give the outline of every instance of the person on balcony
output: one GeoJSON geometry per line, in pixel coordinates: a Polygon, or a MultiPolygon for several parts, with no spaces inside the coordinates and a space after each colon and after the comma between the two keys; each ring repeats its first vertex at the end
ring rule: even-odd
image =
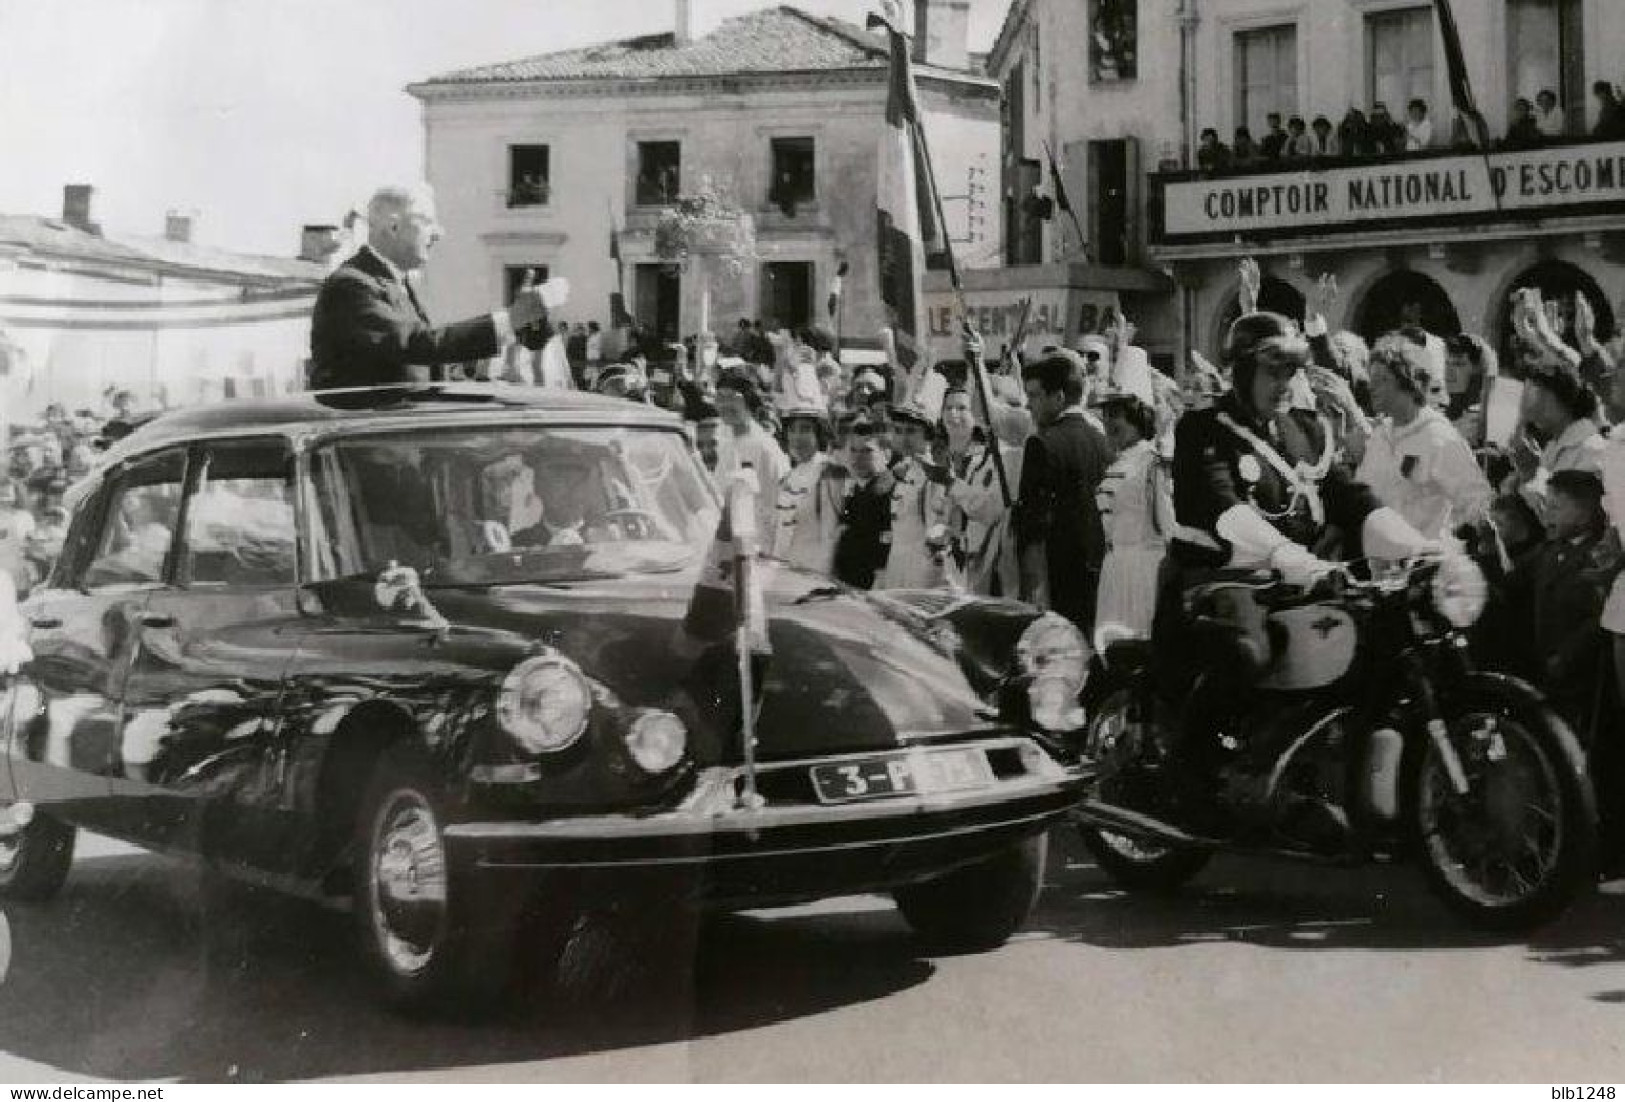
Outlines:
{"type": "Polygon", "coordinates": [[[1535,121],[1542,136],[1548,140],[1562,139],[1566,132],[1566,117],[1556,94],[1550,89],[1543,89],[1537,94],[1535,121]]]}
{"type": "Polygon", "coordinates": [[[1261,151],[1263,159],[1273,161],[1283,159],[1290,136],[1282,126],[1282,115],[1277,112],[1270,112],[1267,116],[1268,132],[1262,140],[1261,151]]]}
{"type": "Polygon", "coordinates": [[[1526,98],[1520,97],[1513,102],[1511,122],[1502,147],[1509,149],[1525,149],[1537,147],[1543,143],[1544,139],[1535,116],[1533,104],[1526,98]]]}
{"type": "Polygon", "coordinates": [[[1403,152],[1406,145],[1406,128],[1400,124],[1391,116],[1385,102],[1378,101],[1374,104],[1369,117],[1368,132],[1369,152],[1373,155],[1390,155],[1403,152]]]}
{"type": "Polygon", "coordinates": [[[1337,144],[1342,147],[1344,157],[1371,157],[1371,124],[1366,121],[1365,112],[1356,107],[1350,107],[1342,122],[1337,124],[1337,144]]]}
{"type": "Polygon", "coordinates": [[[1334,131],[1332,125],[1326,116],[1321,115],[1316,117],[1311,124],[1311,134],[1309,139],[1311,159],[1318,160],[1336,159],[1343,154],[1338,135],[1334,131]]]}
{"type": "Polygon", "coordinates": [[[1235,131],[1231,151],[1231,160],[1233,165],[1237,167],[1247,167],[1259,160],[1260,152],[1247,126],[1238,126],[1235,131]]]}
{"type": "Polygon", "coordinates": [[[1593,93],[1598,102],[1597,121],[1592,132],[1592,137],[1603,140],[1618,140],[1625,139],[1625,104],[1620,101],[1613,86],[1608,80],[1594,82],[1593,93]]]}
{"type": "Polygon", "coordinates": [[[1221,173],[1227,171],[1231,165],[1231,151],[1219,139],[1218,132],[1212,128],[1206,128],[1201,132],[1197,158],[1199,168],[1204,172],[1221,173]]]}
{"type": "Polygon", "coordinates": [[[1428,105],[1424,100],[1417,98],[1411,100],[1407,109],[1406,137],[1405,148],[1407,152],[1420,152],[1428,150],[1433,144],[1434,136],[1428,105]]]}

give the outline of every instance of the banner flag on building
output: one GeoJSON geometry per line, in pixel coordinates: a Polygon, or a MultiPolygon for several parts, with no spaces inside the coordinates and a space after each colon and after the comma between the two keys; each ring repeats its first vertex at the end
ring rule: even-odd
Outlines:
{"type": "Polygon", "coordinates": [[[925,362],[926,323],[923,280],[927,256],[938,252],[951,255],[936,216],[937,206],[920,137],[921,116],[906,36],[899,29],[901,20],[896,0],[887,0],[885,16],[870,15],[868,27],[885,30],[890,44],[891,70],[885,125],[881,141],[877,201],[878,268],[881,298],[895,341],[899,366],[911,377],[925,362]]]}
{"type": "Polygon", "coordinates": [[[1477,148],[1486,150],[1490,148],[1490,139],[1486,122],[1478,108],[1472,91],[1460,35],[1449,0],[1435,0],[1448,70],[1451,93],[1455,108],[1467,125],[1477,148]]]}

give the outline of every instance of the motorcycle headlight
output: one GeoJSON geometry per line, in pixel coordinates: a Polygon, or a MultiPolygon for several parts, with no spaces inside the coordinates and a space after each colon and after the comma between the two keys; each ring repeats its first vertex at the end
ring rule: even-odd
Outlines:
{"type": "Polygon", "coordinates": [[[1445,620],[1457,629],[1466,629],[1477,623],[1486,608],[1489,590],[1486,578],[1475,562],[1465,555],[1450,555],[1442,560],[1432,583],[1432,596],[1436,609],[1445,620]]]}
{"type": "Polygon", "coordinates": [[[585,731],[592,704],[592,691],[578,668],[566,659],[554,657],[538,657],[521,662],[504,679],[497,705],[497,715],[502,727],[530,754],[556,753],[574,744],[585,731]]]}
{"type": "Polygon", "coordinates": [[[1028,679],[1029,708],[1034,722],[1047,730],[1064,730],[1081,726],[1083,718],[1078,699],[1087,678],[1091,651],[1085,636],[1066,619],[1054,613],[1046,613],[1027,628],[1017,644],[1017,657],[1021,671],[1028,679]]]}
{"type": "Polygon", "coordinates": [[[664,773],[680,763],[686,749],[686,727],[678,716],[665,711],[644,711],[631,725],[626,732],[625,741],[629,754],[640,769],[650,774],[664,773]]]}

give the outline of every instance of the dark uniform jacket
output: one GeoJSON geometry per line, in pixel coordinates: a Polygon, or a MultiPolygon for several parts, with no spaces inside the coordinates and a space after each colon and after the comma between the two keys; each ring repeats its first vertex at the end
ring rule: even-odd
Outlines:
{"type": "Polygon", "coordinates": [[[364,247],[326,278],[314,308],[311,337],[312,389],[370,386],[445,379],[446,365],[489,358],[501,351],[495,322],[488,315],[439,328],[432,327],[415,294],[370,247],[364,247]]]}
{"type": "Polygon", "coordinates": [[[1173,465],[1175,514],[1179,529],[1170,550],[1176,562],[1186,565],[1213,568],[1229,565],[1232,548],[1217,532],[1219,518],[1236,505],[1251,505],[1276,529],[1306,548],[1315,549],[1333,525],[1349,540],[1357,540],[1366,517],[1379,506],[1373,494],[1328,449],[1328,428],[1314,412],[1292,410],[1261,424],[1232,392],[1210,409],[1188,412],[1178,423],[1173,465]],[[1300,492],[1266,455],[1224,424],[1225,417],[1268,445],[1290,466],[1309,468],[1301,480],[1313,493],[1300,492]],[[1318,497],[1318,509],[1310,500],[1318,497]]]}
{"type": "Polygon", "coordinates": [[[1040,428],[1026,443],[1018,499],[1014,511],[1014,527],[1020,551],[1042,544],[1046,554],[1051,608],[1087,632],[1092,630],[1099,570],[1105,553],[1105,537],[1095,493],[1112,461],[1112,448],[1103,433],[1076,411],[1070,411],[1055,422],[1040,428]]]}
{"type": "Polygon", "coordinates": [[[843,506],[834,556],[833,571],[839,581],[858,589],[870,589],[889,559],[891,527],[891,490],[881,493],[877,485],[881,480],[877,477],[863,483],[854,481],[843,506]]]}

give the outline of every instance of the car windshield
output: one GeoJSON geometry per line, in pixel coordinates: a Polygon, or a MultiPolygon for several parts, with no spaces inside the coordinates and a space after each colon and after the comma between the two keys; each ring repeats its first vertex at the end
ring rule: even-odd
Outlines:
{"type": "Polygon", "coordinates": [[[313,551],[317,573],[330,579],[374,574],[393,564],[415,567],[425,587],[555,582],[681,570],[704,554],[717,528],[718,504],[683,437],[674,431],[620,427],[581,428],[531,426],[433,429],[352,438],[318,449],[311,463],[316,500],[313,551]]]}

